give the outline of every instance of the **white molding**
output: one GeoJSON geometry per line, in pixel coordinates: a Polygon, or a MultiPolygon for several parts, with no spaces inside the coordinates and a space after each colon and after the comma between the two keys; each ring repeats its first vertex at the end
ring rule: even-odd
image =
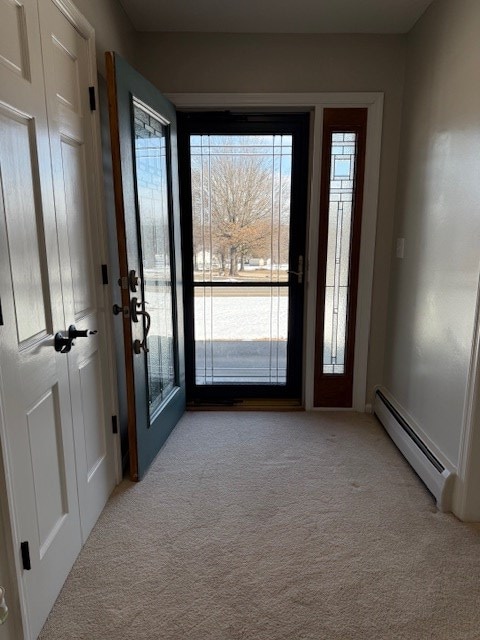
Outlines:
{"type": "Polygon", "coordinates": [[[173,102],[176,107],[184,109],[233,108],[242,108],[249,109],[256,107],[267,109],[273,107],[296,107],[302,109],[329,106],[369,106],[384,98],[381,92],[353,92],[319,93],[299,92],[297,93],[167,93],[166,97],[173,102]]]}
{"type": "MultiPolygon", "coordinates": [[[[49,0],[59,9],[81,36],[87,40],[94,38],[95,34],[94,28],[92,26],[81,13],[72,0],[49,0]]],[[[44,0],[39,0],[39,2],[46,1],[44,0]]]]}
{"type": "MultiPolygon", "coordinates": [[[[97,76],[97,70],[95,36],[95,31],[91,28],[84,31],[87,35],[83,35],[87,43],[89,66],[89,85],[94,87],[97,105],[96,111],[90,112],[92,128],[92,143],[94,159],[95,189],[95,198],[97,225],[102,263],[109,265],[108,236],[105,201],[102,151],[101,140],[100,103],[97,76]]],[[[104,398],[111,415],[119,415],[118,404],[117,369],[115,351],[113,316],[111,312],[113,305],[111,286],[103,286],[102,291],[106,334],[105,338],[106,345],[105,362],[108,379],[108,397],[104,398]]],[[[113,448],[115,480],[117,486],[123,478],[120,433],[116,435],[111,434],[110,444],[113,448]]],[[[109,271],[110,277],[112,272],[110,267],[109,271]]],[[[65,0],[53,0],[56,2],[65,0]]]]}
{"type": "MultiPolygon", "coordinates": [[[[352,409],[361,412],[365,411],[374,263],[383,114],[383,92],[305,93],[174,93],[166,95],[177,108],[197,110],[230,108],[241,109],[302,109],[313,113],[312,124],[311,173],[308,218],[306,299],[305,320],[305,347],[304,380],[314,381],[314,362],[318,241],[318,216],[320,195],[321,156],[323,121],[323,108],[328,107],[366,107],[368,111],[365,175],[357,309],[353,397],[352,409]]],[[[308,384],[303,391],[306,410],[313,409],[313,384],[308,384]]]]}
{"type": "Polygon", "coordinates": [[[356,333],[354,363],[353,406],[357,411],[365,411],[370,333],[376,235],[381,151],[383,115],[383,93],[368,108],[363,207],[360,253],[357,304],[356,333]]]}
{"type": "Polygon", "coordinates": [[[2,518],[7,539],[2,542],[5,551],[9,562],[7,569],[11,583],[9,585],[13,591],[10,597],[7,592],[7,598],[13,597],[19,604],[19,611],[14,607],[9,613],[9,619],[13,625],[15,632],[20,632],[20,637],[30,638],[30,630],[26,595],[24,585],[21,577],[23,569],[20,562],[20,555],[16,549],[16,541],[20,540],[18,529],[18,522],[11,470],[11,456],[8,446],[8,440],[6,430],[6,420],[4,415],[2,402],[3,388],[2,376],[0,371],[0,471],[4,471],[0,477],[0,514],[2,518]]]}
{"type": "Polygon", "coordinates": [[[475,318],[475,324],[471,358],[468,376],[460,442],[457,482],[454,495],[453,508],[455,515],[464,521],[480,522],[480,387],[480,283],[479,281],[475,318]]]}

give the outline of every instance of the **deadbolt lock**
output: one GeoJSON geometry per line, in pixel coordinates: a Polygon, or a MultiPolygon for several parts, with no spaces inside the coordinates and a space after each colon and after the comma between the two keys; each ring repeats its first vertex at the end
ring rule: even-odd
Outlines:
{"type": "Polygon", "coordinates": [[[136,275],[136,271],[134,270],[130,270],[129,275],[129,285],[130,289],[132,292],[136,292],[139,285],[139,281],[140,281],[139,277],[136,275]]]}

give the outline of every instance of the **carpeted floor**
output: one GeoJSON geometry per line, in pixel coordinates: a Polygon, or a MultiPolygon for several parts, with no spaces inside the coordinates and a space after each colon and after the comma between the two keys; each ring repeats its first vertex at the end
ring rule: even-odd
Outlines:
{"type": "Polygon", "coordinates": [[[186,413],[142,483],[123,482],[113,495],[75,565],[43,631],[41,640],[299,640],[480,639],[480,529],[462,524],[452,516],[438,513],[431,497],[372,416],[347,413],[202,413],[186,413]]]}

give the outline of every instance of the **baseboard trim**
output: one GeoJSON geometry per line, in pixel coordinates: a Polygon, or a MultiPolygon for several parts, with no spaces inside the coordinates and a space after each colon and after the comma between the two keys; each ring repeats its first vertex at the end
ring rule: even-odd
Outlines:
{"type": "Polygon", "coordinates": [[[452,500],[455,475],[452,470],[447,468],[429,448],[416,431],[414,427],[390,400],[382,389],[377,389],[375,395],[374,412],[397,447],[432,494],[436,499],[439,510],[446,512],[452,511],[452,500]]]}

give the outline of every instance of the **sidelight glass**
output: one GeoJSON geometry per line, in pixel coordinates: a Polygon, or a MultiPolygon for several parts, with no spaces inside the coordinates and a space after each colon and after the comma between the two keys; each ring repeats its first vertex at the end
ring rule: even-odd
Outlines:
{"type": "Polygon", "coordinates": [[[323,374],[343,374],[345,369],[346,334],[349,286],[349,275],[354,188],[357,147],[357,134],[349,132],[336,132],[331,135],[331,165],[329,191],[328,235],[326,271],[324,330],[324,349],[323,374]]]}
{"type": "Polygon", "coordinates": [[[169,193],[167,163],[168,127],[163,124],[161,118],[141,103],[134,100],[133,108],[135,139],[135,164],[137,184],[138,214],[143,270],[144,294],[146,303],[145,310],[151,315],[151,325],[147,341],[148,394],[151,420],[159,407],[175,386],[173,298],[171,263],[169,193]]]}

